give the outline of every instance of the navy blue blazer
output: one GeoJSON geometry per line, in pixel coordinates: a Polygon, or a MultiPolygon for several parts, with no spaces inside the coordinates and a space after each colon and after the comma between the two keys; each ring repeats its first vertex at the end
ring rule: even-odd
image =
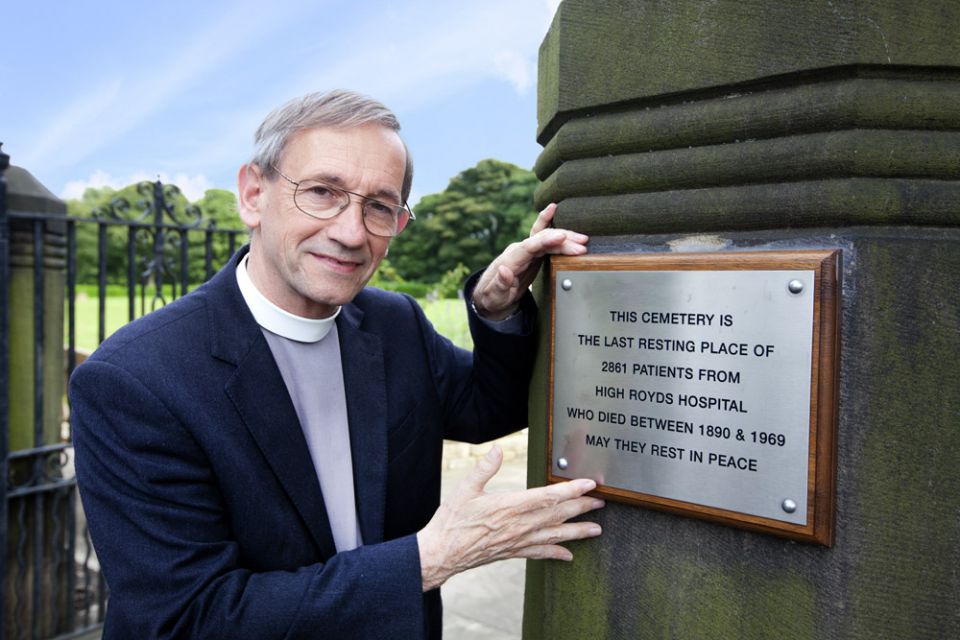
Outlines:
{"type": "Polygon", "coordinates": [[[442,629],[439,591],[423,594],[415,533],[427,523],[439,504],[442,437],[478,443],[521,428],[526,422],[526,393],[534,354],[532,298],[524,299],[525,329],[521,336],[498,334],[470,316],[475,348],[472,356],[436,333],[416,303],[409,297],[367,288],[337,318],[345,383],[358,515],[364,546],[348,552],[336,553],[317,477],[295,411],[267,343],[242,298],[234,275],[242,250],[212,280],[185,297],[119,330],[74,372],[70,386],[77,478],[91,533],[110,592],[104,639],[195,638],[251,639],[344,638],[439,638],[442,629]]]}

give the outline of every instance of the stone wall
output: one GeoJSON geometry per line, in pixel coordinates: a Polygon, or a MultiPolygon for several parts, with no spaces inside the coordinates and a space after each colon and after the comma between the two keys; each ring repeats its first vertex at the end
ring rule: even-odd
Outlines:
{"type": "MultiPolygon", "coordinates": [[[[558,201],[557,224],[590,234],[592,253],[705,252],[808,248],[841,250],[841,328],[836,537],[833,547],[822,547],[612,502],[597,517],[605,532],[598,540],[572,544],[573,563],[528,562],[524,638],[876,639],[956,637],[960,618],[960,368],[960,88],[960,3],[945,1],[917,2],[834,0],[828,2],[565,0],[541,48],[539,98],[539,204],[558,201]]],[[[548,316],[543,315],[540,357],[532,386],[528,479],[532,486],[546,481],[548,316]]],[[[542,309],[550,304],[541,282],[537,295],[542,309]]]]}

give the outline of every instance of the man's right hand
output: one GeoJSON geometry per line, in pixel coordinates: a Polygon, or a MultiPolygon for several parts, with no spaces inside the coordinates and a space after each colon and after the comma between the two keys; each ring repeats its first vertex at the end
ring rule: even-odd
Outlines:
{"type": "Polygon", "coordinates": [[[417,534],[424,592],[439,587],[452,576],[468,569],[508,558],[521,558],[572,560],[572,553],[558,543],[567,541],[595,537],[601,534],[600,525],[590,522],[566,522],[572,518],[605,506],[603,500],[583,495],[597,487],[593,480],[580,479],[533,489],[488,495],[484,490],[487,483],[499,470],[502,462],[502,452],[495,445],[442,504],[428,524],[417,534]]]}

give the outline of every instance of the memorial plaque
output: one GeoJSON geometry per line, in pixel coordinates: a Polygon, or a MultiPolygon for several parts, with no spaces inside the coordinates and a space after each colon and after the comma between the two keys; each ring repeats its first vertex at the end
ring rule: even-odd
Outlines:
{"type": "Polygon", "coordinates": [[[832,544],[835,471],[837,251],[792,251],[695,254],[659,254],[556,257],[551,262],[552,309],[548,479],[555,481],[588,476],[598,481],[598,495],[827,545],[832,544]]]}

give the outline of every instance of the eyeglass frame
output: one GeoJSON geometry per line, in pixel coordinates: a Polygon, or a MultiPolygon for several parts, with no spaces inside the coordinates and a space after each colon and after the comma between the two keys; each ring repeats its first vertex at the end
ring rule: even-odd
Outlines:
{"type": "Polygon", "coordinates": [[[293,202],[297,209],[314,219],[323,220],[333,219],[349,207],[352,201],[350,196],[355,196],[361,200],[361,216],[365,230],[375,236],[390,238],[398,236],[406,227],[410,220],[416,220],[415,214],[406,201],[399,205],[388,203],[378,199],[344,189],[337,185],[322,180],[312,179],[307,179],[296,181],[286,175],[275,165],[271,165],[275,172],[294,186],[293,202]],[[336,191],[347,194],[347,201],[345,205],[336,210],[334,214],[328,217],[321,217],[314,213],[308,212],[299,205],[296,196],[302,183],[309,180],[336,191]],[[395,208],[395,216],[399,217],[401,210],[409,212],[409,218],[397,232],[391,235],[382,235],[371,230],[366,224],[366,213],[364,207],[364,202],[373,202],[388,207],[395,208]]]}

